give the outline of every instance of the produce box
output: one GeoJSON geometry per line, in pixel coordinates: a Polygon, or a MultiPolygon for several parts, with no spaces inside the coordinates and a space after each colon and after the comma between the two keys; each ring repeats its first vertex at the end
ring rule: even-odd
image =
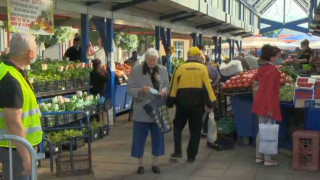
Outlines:
{"type": "Polygon", "coordinates": [[[314,89],[314,87],[316,80],[312,78],[304,77],[298,77],[296,81],[296,88],[299,89],[314,89]]]}
{"type": "Polygon", "coordinates": [[[75,154],[72,156],[69,155],[71,154],[64,154],[66,155],[59,154],[56,159],[56,171],[57,169],[56,175],[60,177],[63,176],[73,176],[82,175],[91,174],[92,167],[90,167],[90,160],[91,158],[89,154],[75,154]]]}
{"type": "Polygon", "coordinates": [[[313,94],[314,94],[313,90],[300,89],[296,89],[295,92],[295,97],[294,101],[296,109],[297,108],[305,108],[306,103],[304,102],[308,100],[313,100],[313,94]]]}
{"type": "Polygon", "coordinates": [[[66,87],[64,88],[68,89],[72,89],[76,87],[75,86],[74,80],[69,79],[71,80],[66,80],[65,84],[66,82],[66,87]]]}
{"type": "Polygon", "coordinates": [[[236,131],[236,125],[235,121],[231,118],[220,118],[219,121],[216,122],[217,125],[217,129],[218,133],[227,134],[231,133],[235,131],[236,131]]]}

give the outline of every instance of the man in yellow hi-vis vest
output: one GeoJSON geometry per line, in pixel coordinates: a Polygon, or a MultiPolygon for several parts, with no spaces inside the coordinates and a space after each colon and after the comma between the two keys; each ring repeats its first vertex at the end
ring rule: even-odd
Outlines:
{"type": "MultiPolygon", "coordinates": [[[[9,59],[0,64],[0,134],[13,134],[25,138],[31,145],[35,146],[41,143],[42,139],[42,133],[40,117],[41,114],[37,102],[32,86],[28,79],[25,69],[30,64],[32,60],[36,58],[37,47],[34,36],[30,34],[22,34],[16,33],[11,39],[10,44],[9,59]]],[[[31,158],[29,153],[23,145],[13,142],[12,163],[13,161],[13,180],[23,180],[28,179],[31,172],[31,158]]],[[[0,141],[0,161],[2,165],[4,179],[9,179],[9,141],[0,141]]]]}

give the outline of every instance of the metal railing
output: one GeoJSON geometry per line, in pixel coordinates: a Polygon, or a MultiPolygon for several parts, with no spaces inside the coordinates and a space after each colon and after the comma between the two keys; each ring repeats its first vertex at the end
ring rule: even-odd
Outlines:
{"type": "Polygon", "coordinates": [[[36,153],[34,149],[30,143],[25,139],[21,137],[15,135],[7,134],[1,134],[0,137],[0,141],[3,141],[8,140],[9,142],[9,160],[10,180],[13,180],[13,175],[12,156],[12,141],[15,141],[22,144],[29,152],[30,153],[32,166],[31,173],[31,180],[37,180],[37,166],[36,157],[36,153]]]}

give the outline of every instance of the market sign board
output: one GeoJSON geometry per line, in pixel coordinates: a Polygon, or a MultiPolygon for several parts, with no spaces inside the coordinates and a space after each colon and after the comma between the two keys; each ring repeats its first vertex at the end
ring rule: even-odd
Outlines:
{"type": "Polygon", "coordinates": [[[53,0],[7,0],[8,10],[8,20],[9,28],[10,32],[30,32],[36,34],[49,35],[53,34],[53,21],[54,17],[53,4],[53,0]]]}

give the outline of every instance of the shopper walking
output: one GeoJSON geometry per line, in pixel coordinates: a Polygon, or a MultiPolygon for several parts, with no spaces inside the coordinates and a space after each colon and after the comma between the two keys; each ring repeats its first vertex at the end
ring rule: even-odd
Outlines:
{"type": "MultiPolygon", "coordinates": [[[[208,70],[209,74],[210,80],[213,90],[217,90],[221,77],[218,71],[216,66],[210,64],[211,59],[206,54],[204,64],[205,64],[208,70]]],[[[206,111],[205,112],[205,120],[203,124],[202,132],[202,136],[206,136],[208,131],[208,121],[209,117],[208,116],[210,112],[206,111]]],[[[207,142],[208,147],[213,147],[213,144],[212,144],[208,142],[208,144],[207,142]]]]}
{"type": "Polygon", "coordinates": [[[139,174],[144,174],[144,164],[143,159],[145,143],[150,130],[152,142],[152,151],[153,159],[152,168],[153,172],[158,174],[160,173],[160,169],[157,161],[159,156],[165,155],[164,133],[160,131],[152,118],[148,116],[143,107],[154,98],[159,95],[153,95],[154,91],[158,91],[160,96],[166,99],[169,86],[169,82],[167,70],[164,66],[158,65],[159,54],[155,48],[151,48],[146,51],[145,57],[145,61],[143,64],[137,65],[132,69],[129,80],[128,85],[128,94],[134,98],[133,113],[134,124],[133,135],[133,141],[131,155],[139,159],[139,166],[137,172],[139,174]]]}
{"type": "Polygon", "coordinates": [[[170,80],[173,74],[172,56],[172,49],[170,47],[166,47],[165,51],[166,55],[162,60],[162,65],[166,67],[168,72],[169,78],[170,80]]]}
{"type": "MultiPolygon", "coordinates": [[[[29,81],[25,70],[32,60],[36,58],[37,47],[34,36],[30,34],[14,34],[10,42],[10,46],[9,59],[0,64],[0,134],[11,134],[19,136],[26,139],[32,146],[36,146],[42,142],[42,133],[40,117],[40,111],[38,107],[37,100],[33,90],[33,88],[29,81]]],[[[13,141],[12,161],[13,169],[13,180],[28,180],[31,172],[31,158],[27,149],[21,144],[13,141]]],[[[4,179],[9,179],[10,174],[9,163],[9,141],[0,141],[0,161],[2,164],[2,170],[4,179]]]]}
{"type": "MultiPolygon", "coordinates": [[[[278,122],[282,120],[280,105],[279,94],[281,82],[280,81],[280,74],[274,64],[278,59],[281,55],[281,50],[274,46],[268,45],[264,45],[261,49],[261,58],[264,62],[264,65],[258,69],[258,71],[254,78],[254,84],[258,85],[257,91],[253,93],[255,97],[252,112],[258,115],[259,123],[272,123],[272,120],[278,121],[278,122]]],[[[259,153],[259,143],[260,145],[259,136],[259,131],[256,140],[256,162],[260,163],[264,162],[264,165],[269,166],[273,166],[278,165],[278,161],[272,160],[271,155],[259,153]]]]}
{"type": "Polygon", "coordinates": [[[200,62],[200,56],[202,55],[202,51],[197,47],[193,47],[188,50],[188,60],[177,68],[173,76],[171,83],[170,96],[168,102],[169,108],[176,104],[176,115],[174,121],[174,136],[175,148],[174,153],[170,156],[173,158],[182,158],[181,140],[182,132],[188,120],[189,128],[190,136],[187,151],[188,162],[194,162],[197,154],[199,145],[202,126],[202,118],[204,110],[204,106],[207,105],[210,110],[212,110],[216,98],[211,85],[209,76],[208,71],[205,65],[200,62]]]}
{"type": "Polygon", "coordinates": [[[106,95],[106,82],[109,78],[109,76],[107,72],[106,71],[105,67],[101,65],[101,60],[96,58],[97,59],[92,60],[92,64],[93,68],[92,72],[90,74],[90,84],[92,85],[91,94],[95,95],[100,94],[100,95],[105,97],[106,95]]]}

